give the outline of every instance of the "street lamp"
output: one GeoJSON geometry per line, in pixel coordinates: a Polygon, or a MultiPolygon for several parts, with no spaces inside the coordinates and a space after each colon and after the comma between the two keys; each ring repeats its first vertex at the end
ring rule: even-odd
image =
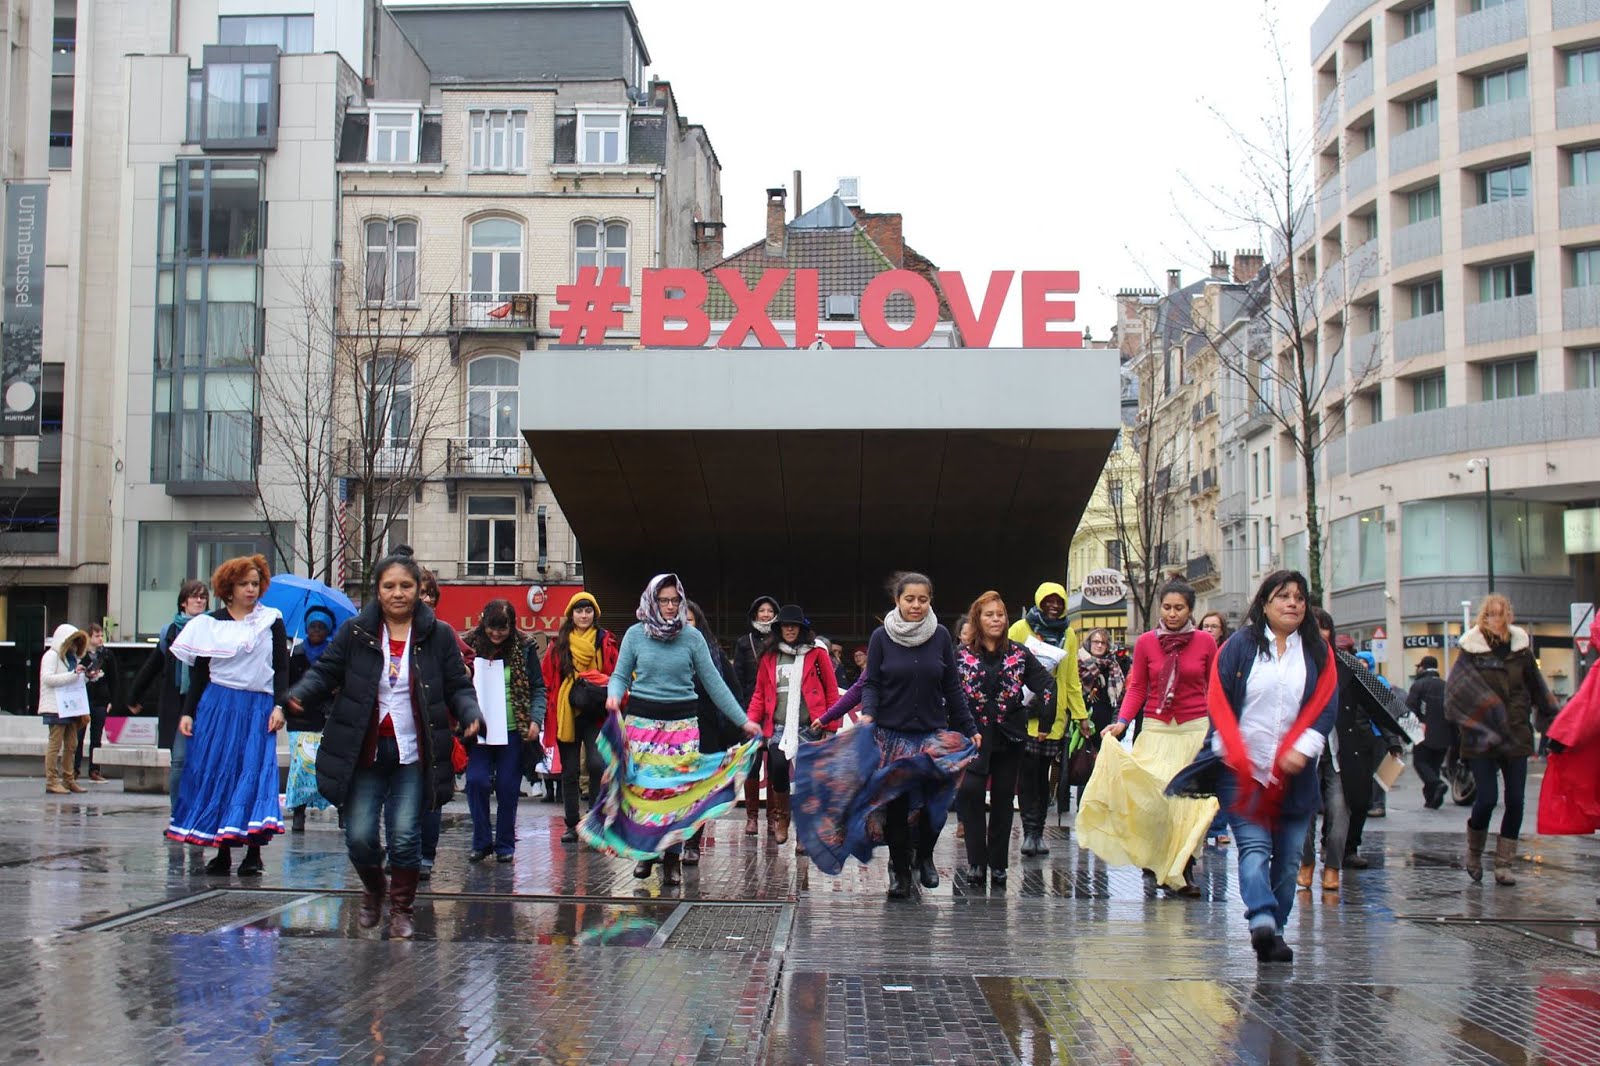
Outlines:
{"type": "Polygon", "coordinates": [[[1487,584],[1489,593],[1495,591],[1495,582],[1493,556],[1493,534],[1490,461],[1488,457],[1476,457],[1467,462],[1467,471],[1474,474],[1481,465],[1484,475],[1485,539],[1487,584]]]}

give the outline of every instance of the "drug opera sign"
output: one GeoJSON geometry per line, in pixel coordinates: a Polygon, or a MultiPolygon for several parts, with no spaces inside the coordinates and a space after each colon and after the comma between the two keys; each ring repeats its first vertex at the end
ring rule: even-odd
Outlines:
{"type": "Polygon", "coordinates": [[[1097,606],[1110,606],[1123,600],[1127,593],[1127,587],[1121,572],[1113,569],[1100,569],[1090,572],[1085,578],[1081,592],[1084,601],[1097,606]]]}
{"type": "Polygon", "coordinates": [[[41,184],[11,184],[6,187],[5,203],[3,269],[3,302],[0,306],[0,418],[0,436],[36,436],[41,432],[42,352],[42,312],[45,272],[45,209],[48,186],[41,184]]]}
{"type": "MultiPolygon", "coordinates": [[[[808,347],[823,341],[831,347],[855,347],[855,331],[820,327],[818,270],[771,268],[748,280],[741,271],[722,267],[711,272],[733,305],[733,314],[714,342],[705,305],[709,292],[709,278],[693,268],[667,268],[642,271],[639,342],[645,347],[744,347],[750,339],[759,347],[789,348],[769,313],[774,300],[787,283],[793,283],[794,346],[808,347]]],[[[925,275],[902,269],[878,273],[861,292],[859,323],[868,340],[881,348],[915,348],[927,343],[939,321],[941,295],[968,348],[989,347],[1015,274],[1011,271],[991,271],[976,307],[960,271],[937,271],[939,291],[925,275]],[[909,323],[891,324],[886,313],[889,299],[897,294],[909,299],[914,312],[909,323]]],[[[565,346],[602,345],[610,330],[620,330],[633,295],[619,268],[584,267],[574,283],[557,286],[549,323],[565,346]]],[[[1079,274],[1075,271],[1022,271],[1020,279],[1022,342],[1024,348],[1081,348],[1082,332],[1051,327],[1075,320],[1075,301],[1061,298],[1079,293],[1079,274]]]]}

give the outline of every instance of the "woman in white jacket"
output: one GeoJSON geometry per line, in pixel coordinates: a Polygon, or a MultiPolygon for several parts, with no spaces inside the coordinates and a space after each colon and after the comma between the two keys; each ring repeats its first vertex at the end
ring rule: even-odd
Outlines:
{"type": "Polygon", "coordinates": [[[72,624],[62,623],[46,643],[46,649],[40,661],[39,714],[49,729],[45,758],[46,792],[53,794],[83,793],[87,790],[77,783],[74,761],[79,731],[86,719],[82,716],[60,717],[58,695],[73,685],[83,694],[83,714],[88,711],[83,662],[88,646],[88,635],[72,624]]]}

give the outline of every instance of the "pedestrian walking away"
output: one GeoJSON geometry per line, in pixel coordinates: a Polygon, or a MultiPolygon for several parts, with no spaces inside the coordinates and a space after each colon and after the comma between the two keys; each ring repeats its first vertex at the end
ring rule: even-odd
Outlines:
{"type": "Polygon", "coordinates": [[[1459,653],[1446,681],[1446,715],[1458,730],[1461,756],[1468,760],[1477,787],[1467,825],[1465,868],[1472,881],[1480,882],[1489,824],[1500,798],[1499,785],[1503,779],[1505,808],[1495,848],[1494,873],[1497,884],[1515,885],[1513,870],[1523,817],[1528,758],[1533,752],[1535,715],[1546,721],[1554,717],[1558,707],[1537,667],[1526,630],[1514,625],[1514,612],[1508,598],[1492,592],[1481,602],[1476,623],[1459,638],[1459,653]]]}
{"type": "Polygon", "coordinates": [[[494,707],[502,721],[491,723],[486,716],[483,730],[469,747],[465,789],[474,833],[468,861],[480,862],[492,854],[498,863],[512,862],[516,845],[516,819],[523,778],[524,745],[539,746],[546,717],[546,686],[534,643],[518,634],[516,610],[507,599],[493,599],[482,608],[478,625],[463,638],[474,654],[474,673],[480,710],[487,716],[494,707]],[[490,798],[495,798],[495,810],[491,815],[490,798]]]}
{"type": "Polygon", "coordinates": [[[592,788],[596,788],[602,772],[597,740],[605,718],[606,688],[616,664],[619,648],[615,636],[598,625],[601,612],[595,596],[582,591],[571,598],[556,637],[549,643],[541,666],[548,703],[543,736],[544,748],[558,751],[565,824],[562,843],[577,843],[580,817],[580,775],[586,765],[592,788]]]}
{"type": "MultiPolygon", "coordinates": [[[[932,613],[932,580],[918,572],[898,573],[889,586],[894,605],[869,640],[859,727],[802,747],[795,760],[793,798],[796,834],[820,871],[837,875],[850,855],[866,865],[879,844],[887,844],[890,862],[890,899],[910,897],[914,865],[924,888],[936,888],[941,883],[932,852],[954,797],[957,774],[977,757],[982,740],[969,711],[956,663],[954,640],[932,613]]],[[[842,699],[818,724],[826,726],[844,713],[842,699]]]]}
{"type": "Polygon", "coordinates": [[[1456,730],[1446,715],[1446,687],[1438,669],[1438,659],[1432,655],[1425,655],[1419,661],[1417,671],[1406,698],[1407,706],[1423,724],[1423,739],[1413,747],[1412,755],[1417,774],[1423,782],[1425,807],[1439,810],[1449,792],[1449,785],[1443,775],[1446,757],[1458,742],[1456,730]]]}
{"type": "Polygon", "coordinates": [[[46,792],[54,795],[87,792],[77,781],[74,760],[80,729],[88,719],[89,706],[85,674],[89,643],[88,634],[69,623],[62,623],[46,643],[40,661],[39,714],[48,731],[45,756],[46,792]]]}
{"type": "Polygon", "coordinates": [[[205,613],[209,598],[208,588],[203,581],[191,579],[183,583],[177,597],[177,611],[172,620],[161,632],[154,652],[145,662],[130,687],[130,713],[138,715],[149,700],[150,686],[157,685],[158,747],[169,750],[170,758],[168,776],[169,815],[175,810],[187,754],[188,738],[177,729],[191,683],[190,667],[172,653],[172,645],[185,626],[194,618],[205,613]]]}
{"type": "MultiPolygon", "coordinates": [[[[757,671],[757,683],[748,708],[749,718],[761,728],[767,751],[768,783],[767,810],[770,842],[781,845],[788,841],[790,821],[791,764],[801,744],[801,739],[840,697],[827,646],[817,641],[800,605],[783,605],[761,650],[757,671]]],[[[815,728],[837,731],[836,720],[815,728]]]]}
{"type": "Polygon", "coordinates": [[[466,739],[477,736],[483,721],[472,683],[461,658],[456,633],[419,600],[423,574],[408,547],[401,546],[374,567],[373,599],[337,631],[329,647],[290,693],[291,713],[321,710],[326,719],[316,765],[318,790],[345,813],[346,850],[363,886],[357,925],[368,930],[379,924],[386,895],[390,910],[388,932],[393,939],[409,939],[414,933],[414,904],[421,866],[421,817],[424,809],[441,807],[453,795],[452,722],[459,724],[466,739]],[[390,879],[386,879],[379,823],[386,825],[390,879]]]}
{"type": "Polygon", "coordinates": [[[705,822],[732,808],[740,778],[748,772],[761,730],[750,722],[722,678],[699,631],[686,625],[682,610],[687,594],[677,574],[665,573],[650,579],[636,610],[637,622],[625,633],[608,687],[607,716],[598,744],[604,765],[594,806],[580,827],[580,839],[604,853],[638,860],[633,873],[640,879],[648,878],[659,860],[663,885],[681,885],[681,846],[705,822]],[[743,731],[747,741],[718,754],[700,752],[695,683],[697,679],[725,717],[743,731]]]}
{"type": "Polygon", "coordinates": [[[1175,579],[1159,590],[1159,627],[1138,637],[1118,719],[1104,730],[1101,750],[1081,801],[1076,823],[1079,842],[1110,865],[1137,865],[1144,873],[1147,890],[1160,886],[1187,898],[1201,894],[1191,871],[1218,808],[1216,799],[1166,796],[1167,783],[1196,757],[1209,731],[1206,687],[1217,648],[1211,636],[1193,624],[1194,589],[1175,579]],[[1141,710],[1146,721],[1130,752],[1117,742],[1141,710]]]}
{"type": "MultiPolygon", "coordinates": [[[[780,605],[773,597],[762,595],[753,600],[748,610],[749,630],[735,643],[734,666],[739,685],[737,692],[741,707],[748,708],[754,693],[762,647],[770,633],[780,605]]],[[[754,762],[744,782],[744,803],[746,814],[745,836],[756,836],[759,832],[759,814],[766,748],[763,744],[757,748],[754,762]]]]}
{"type": "MultiPolygon", "coordinates": [[[[305,832],[307,810],[329,809],[332,805],[316,790],[315,759],[325,719],[320,711],[289,715],[288,728],[290,766],[285,789],[285,805],[292,811],[291,832],[305,832]]],[[[304,617],[306,639],[291,653],[289,665],[289,682],[291,689],[322,656],[337,625],[333,612],[326,607],[314,606],[307,610],[304,617]]]]}
{"type": "Polygon", "coordinates": [[[121,713],[123,693],[120,671],[115,656],[105,646],[104,627],[98,623],[91,623],[87,628],[89,649],[84,661],[85,667],[84,677],[90,704],[90,714],[87,729],[80,729],[74,759],[74,777],[82,775],[85,740],[87,736],[89,755],[88,780],[94,783],[107,783],[94,758],[102,743],[107,716],[121,713]]]}
{"type": "MultiPolygon", "coordinates": [[[[1550,755],[1540,793],[1537,828],[1541,835],[1591,834],[1600,829],[1600,670],[1590,667],[1578,691],[1562,708],[1553,721],[1538,723],[1549,742],[1550,755]]],[[[1600,617],[1590,625],[1591,646],[1600,646],[1600,617]]]]}
{"type": "Polygon", "coordinates": [[[1255,593],[1242,628],[1231,636],[1214,659],[1206,695],[1214,734],[1194,760],[1169,783],[1169,795],[1216,795],[1226,808],[1238,855],[1239,886],[1253,949],[1262,963],[1291,962],[1294,954],[1283,937],[1294,904],[1296,867],[1307,827],[1321,800],[1316,765],[1334,723],[1337,705],[1337,671],[1333,654],[1308,610],[1308,583],[1300,572],[1281,570],[1269,574],[1255,593]]]}
{"type": "Polygon", "coordinates": [[[240,876],[258,876],[264,871],[259,848],[284,829],[279,804],[276,732],[285,726],[289,654],[285,629],[280,612],[257,602],[270,583],[270,567],[262,555],[225,560],[212,575],[211,588],[225,606],[186,623],[171,647],[174,655],[190,667],[190,683],[178,729],[189,741],[188,755],[166,836],[172,840],[217,848],[217,855],[205,865],[207,874],[224,876],[231,871],[231,846],[242,844],[248,849],[239,869],[240,876]]]}
{"type": "Polygon", "coordinates": [[[1056,714],[1049,728],[1042,728],[1037,717],[1031,721],[1019,771],[1019,795],[1023,828],[1022,856],[1042,856],[1050,854],[1042,839],[1052,790],[1052,773],[1059,773],[1065,748],[1066,729],[1075,728],[1087,735],[1093,731],[1084,702],[1078,663],[1079,642],[1066,617],[1067,592],[1058,582],[1046,581],[1036,588],[1033,607],[1009,628],[1008,638],[1024,645],[1055,678],[1056,714]]]}
{"type": "Polygon", "coordinates": [[[1037,720],[1041,732],[1049,732],[1056,712],[1054,678],[1030,651],[1007,636],[1009,618],[1002,595],[992,590],[982,594],[970,607],[968,617],[975,637],[955,652],[965,698],[982,740],[977,758],[963,770],[958,787],[958,803],[963,827],[967,864],[960,877],[971,887],[982,887],[987,877],[996,888],[1007,885],[1010,841],[1018,771],[1029,732],[1029,719],[1037,720]],[[1039,697],[1028,703],[1024,690],[1031,690],[1039,697]]]}

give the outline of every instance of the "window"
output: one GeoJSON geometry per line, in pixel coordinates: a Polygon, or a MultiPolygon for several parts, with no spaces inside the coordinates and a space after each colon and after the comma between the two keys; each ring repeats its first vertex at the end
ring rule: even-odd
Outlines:
{"type": "Polygon", "coordinates": [[[1402,577],[1437,576],[1464,577],[1484,573],[1486,531],[1494,547],[1494,564],[1497,575],[1568,575],[1569,567],[1563,543],[1563,505],[1501,498],[1493,501],[1490,532],[1486,530],[1482,498],[1441,500],[1427,500],[1401,505],[1402,577]]]}
{"type": "Polygon", "coordinates": [[[413,377],[411,361],[401,356],[376,356],[366,364],[365,380],[366,392],[366,430],[369,435],[369,442],[387,450],[404,451],[409,449],[412,433],[412,393],[413,377]]]}
{"type": "Polygon", "coordinates": [[[1526,259],[1479,268],[1480,301],[1485,302],[1531,295],[1533,291],[1533,260],[1526,259]]]}
{"type": "Polygon", "coordinates": [[[526,112],[519,110],[474,110],[469,113],[469,169],[475,171],[500,172],[518,172],[526,169],[526,112]]]}
{"type": "Polygon", "coordinates": [[[1573,150],[1570,154],[1571,166],[1571,185],[1600,184],[1600,147],[1573,150]]]}
{"type": "Polygon", "coordinates": [[[1444,308],[1442,279],[1436,279],[1410,287],[1411,317],[1415,318],[1441,312],[1444,308]]]}
{"type": "Polygon", "coordinates": [[[626,279],[628,266],[628,226],[621,222],[596,223],[589,220],[575,224],[576,267],[618,268],[626,279]]]}
{"type": "Polygon", "coordinates": [[[468,496],[467,501],[467,576],[517,576],[516,532],[517,526],[517,503],[514,497],[490,496],[468,496]]]}
{"type": "Polygon", "coordinates": [[[578,115],[578,134],[577,138],[578,162],[590,164],[619,164],[627,162],[627,153],[625,115],[618,112],[583,112],[578,115]]]}
{"type": "Polygon", "coordinates": [[[1445,408],[1445,375],[1443,371],[1412,379],[1413,412],[1418,413],[1445,408]]]}
{"type": "Polygon", "coordinates": [[[1536,359],[1532,355],[1483,365],[1482,370],[1483,400],[1488,401],[1533,395],[1537,392],[1536,359]]]}
{"type": "Polygon", "coordinates": [[[1377,139],[1375,125],[1368,125],[1357,131],[1357,139],[1362,153],[1375,148],[1377,139]]]}
{"type": "Polygon", "coordinates": [[[1406,129],[1410,130],[1434,124],[1438,121],[1438,99],[1436,93],[1431,93],[1405,102],[1406,129]]]}
{"type": "Polygon", "coordinates": [[[376,220],[366,222],[365,300],[370,305],[394,306],[415,303],[417,299],[417,267],[418,225],[414,220],[376,220]]]}
{"type": "Polygon", "coordinates": [[[1382,509],[1372,509],[1330,522],[1329,551],[1330,586],[1337,589],[1384,581],[1386,544],[1382,509]]]}
{"type": "Polygon", "coordinates": [[[274,45],[284,53],[310,53],[313,49],[313,16],[307,15],[222,16],[218,19],[218,43],[225,45],[274,45]]]}
{"type": "Polygon", "coordinates": [[[1253,452],[1251,456],[1251,473],[1252,499],[1259,499],[1261,495],[1261,456],[1259,452],[1253,452]]]}
{"type": "Polygon", "coordinates": [[[1368,410],[1368,424],[1382,423],[1384,417],[1382,393],[1380,388],[1375,388],[1368,391],[1366,398],[1368,410]]]}
{"type": "Polygon", "coordinates": [[[472,297],[480,301],[502,302],[521,291],[522,229],[520,222],[503,218],[489,218],[474,222],[470,229],[469,277],[472,297]]]}
{"type": "Polygon", "coordinates": [[[1510,0],[1471,0],[1470,7],[1470,11],[1474,12],[1478,12],[1498,7],[1506,4],[1510,0]]]}
{"type": "Polygon", "coordinates": [[[1105,542],[1107,566],[1112,569],[1120,570],[1122,568],[1123,546],[1121,540],[1110,540],[1105,542]]]}
{"type": "Polygon", "coordinates": [[[1600,48],[1593,48],[1566,53],[1567,85],[1590,84],[1600,82],[1600,48]]]}
{"type": "Polygon", "coordinates": [[[274,148],[276,143],[277,79],[278,75],[277,52],[270,46],[206,46],[204,54],[203,146],[209,148],[274,148]]]}
{"type": "Polygon", "coordinates": [[[188,79],[188,104],[185,143],[196,144],[202,142],[204,131],[203,121],[204,113],[204,77],[202,71],[191,70],[188,79]]]}
{"type": "Polygon", "coordinates": [[[1483,204],[1529,196],[1530,164],[1523,162],[1478,172],[1476,176],[1478,203],[1483,204]]]}
{"type": "Polygon", "coordinates": [[[1586,287],[1600,285],[1600,246],[1575,249],[1573,255],[1573,283],[1575,287],[1586,287]]]}
{"type": "Polygon", "coordinates": [[[1115,508],[1122,508],[1124,501],[1124,486],[1121,477],[1110,477],[1107,481],[1107,493],[1109,505],[1115,508]]]}
{"type": "Polygon", "coordinates": [[[467,367],[468,394],[467,417],[469,448],[517,448],[522,441],[518,425],[519,397],[519,362],[503,355],[474,359],[467,367]]]}
{"type": "Polygon", "coordinates": [[[1367,332],[1372,333],[1381,330],[1381,303],[1375,300],[1364,308],[1366,321],[1367,332]]]}
{"type": "Polygon", "coordinates": [[[1435,25],[1435,8],[1433,0],[1425,2],[1402,13],[1402,34],[1405,39],[1433,30],[1435,25]]]}
{"type": "Polygon", "coordinates": [[[1412,222],[1425,222],[1431,218],[1438,218],[1438,185],[1406,193],[1405,201],[1406,219],[1412,222]]]}
{"type": "Polygon", "coordinates": [[[1264,494],[1272,494],[1272,447],[1268,446],[1263,449],[1263,478],[1264,494]]]}
{"type": "Polygon", "coordinates": [[[1574,352],[1574,372],[1573,387],[1581,389],[1600,389],[1600,349],[1585,349],[1574,352]]]}
{"type": "Polygon", "coordinates": [[[374,111],[370,113],[368,161],[375,163],[415,163],[417,158],[419,112],[412,110],[396,111],[374,111]]]}
{"type": "Polygon", "coordinates": [[[1482,75],[1474,80],[1474,107],[1480,107],[1527,98],[1527,66],[1518,66],[1482,75]]]}
{"type": "Polygon", "coordinates": [[[1360,61],[1364,62],[1373,58],[1374,54],[1374,41],[1370,36],[1356,43],[1357,45],[1360,61]]]}

